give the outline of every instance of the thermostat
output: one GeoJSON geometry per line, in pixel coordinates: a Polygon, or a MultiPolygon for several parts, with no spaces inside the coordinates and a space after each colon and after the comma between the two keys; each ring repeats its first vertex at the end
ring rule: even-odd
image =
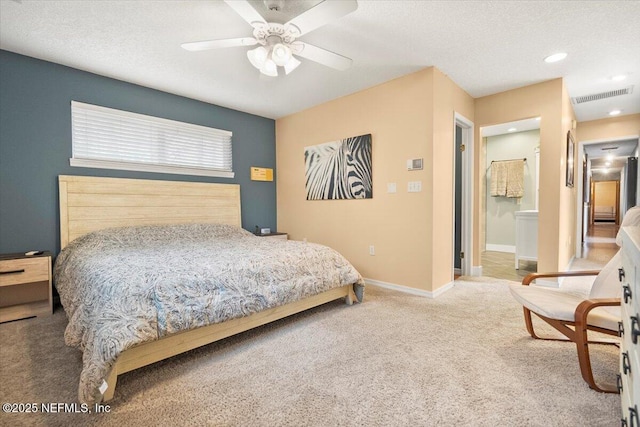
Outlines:
{"type": "Polygon", "coordinates": [[[421,158],[417,158],[415,159],[411,159],[407,160],[407,170],[409,171],[418,170],[422,170],[423,168],[423,159],[421,158]]]}

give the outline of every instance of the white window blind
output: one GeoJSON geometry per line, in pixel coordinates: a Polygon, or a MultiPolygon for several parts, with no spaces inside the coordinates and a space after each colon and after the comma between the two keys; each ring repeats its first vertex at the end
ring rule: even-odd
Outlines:
{"type": "Polygon", "coordinates": [[[232,132],[108,108],[72,101],[72,157],[70,161],[71,166],[89,167],[224,177],[234,178],[232,167],[232,132]]]}

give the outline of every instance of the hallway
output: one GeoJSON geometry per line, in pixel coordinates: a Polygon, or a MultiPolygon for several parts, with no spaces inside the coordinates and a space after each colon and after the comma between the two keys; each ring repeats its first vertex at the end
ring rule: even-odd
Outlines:
{"type": "MultiPolygon", "coordinates": [[[[583,247],[583,258],[575,258],[572,264],[572,270],[598,269],[605,265],[615,254],[619,249],[615,242],[615,239],[619,226],[613,223],[596,223],[588,230],[583,247]]],[[[530,273],[537,271],[537,262],[533,261],[521,261],[519,270],[515,270],[515,254],[511,253],[490,251],[484,251],[481,258],[483,272],[483,276],[491,277],[521,282],[524,277],[530,273]]]]}
{"type": "Polygon", "coordinates": [[[583,248],[583,259],[600,263],[603,265],[611,259],[619,249],[615,242],[616,235],[620,227],[614,223],[602,223],[598,222],[589,228],[583,248]]]}

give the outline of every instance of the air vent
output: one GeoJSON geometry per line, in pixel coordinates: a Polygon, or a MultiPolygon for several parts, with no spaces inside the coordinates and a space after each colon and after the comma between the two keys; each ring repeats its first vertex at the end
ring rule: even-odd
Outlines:
{"type": "Polygon", "coordinates": [[[616,150],[620,147],[616,146],[613,146],[615,147],[604,147],[600,149],[602,150],[616,150]]]}
{"type": "Polygon", "coordinates": [[[595,94],[588,95],[575,97],[572,98],[572,103],[575,105],[587,102],[595,101],[608,98],[624,95],[631,94],[633,90],[633,86],[629,86],[629,87],[617,90],[595,94]]]}

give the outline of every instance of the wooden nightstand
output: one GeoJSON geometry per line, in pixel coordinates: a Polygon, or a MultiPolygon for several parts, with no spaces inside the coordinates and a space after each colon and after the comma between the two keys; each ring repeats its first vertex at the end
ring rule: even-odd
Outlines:
{"type": "Polygon", "coordinates": [[[51,252],[44,252],[39,255],[27,256],[23,253],[0,255],[0,323],[25,318],[52,314],[51,252]]]}
{"type": "Polygon", "coordinates": [[[288,235],[287,233],[273,232],[272,233],[266,234],[256,234],[256,236],[261,237],[275,238],[278,239],[288,240],[288,235]]]}

